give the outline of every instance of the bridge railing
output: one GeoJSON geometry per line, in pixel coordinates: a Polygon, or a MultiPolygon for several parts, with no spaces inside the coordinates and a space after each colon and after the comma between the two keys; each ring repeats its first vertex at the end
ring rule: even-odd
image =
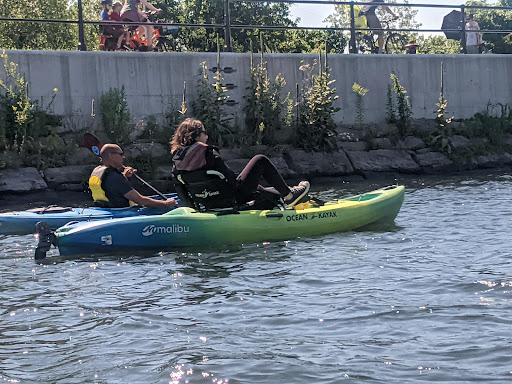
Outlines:
{"type": "MultiPolygon", "coordinates": [[[[224,38],[225,42],[224,51],[232,52],[231,35],[231,29],[282,30],[296,29],[305,30],[344,31],[350,32],[349,53],[357,53],[356,38],[357,33],[369,29],[355,28],[355,6],[368,5],[368,3],[355,1],[307,0],[224,0],[224,23],[220,24],[169,23],[144,23],[144,25],[165,26],[170,26],[188,28],[208,28],[220,30],[224,30],[224,38]],[[230,4],[235,2],[254,3],[287,3],[294,4],[343,5],[349,7],[350,27],[322,27],[271,25],[243,25],[231,23],[231,15],[230,4]]],[[[432,8],[438,8],[460,10],[461,14],[460,27],[455,29],[416,29],[390,28],[389,31],[400,32],[453,32],[460,33],[461,52],[466,53],[466,32],[465,27],[467,10],[471,9],[500,10],[512,11],[512,7],[496,6],[464,5],[449,4],[439,5],[414,3],[408,4],[384,3],[389,7],[432,8]]],[[[25,22],[48,23],[78,24],[78,50],[87,51],[85,40],[84,25],[88,24],[97,25],[106,25],[105,22],[84,20],[83,15],[82,0],[78,0],[78,20],[72,20],[10,18],[0,17],[0,22],[25,22]]],[[[512,30],[495,30],[481,29],[480,33],[493,34],[511,34],[512,30]]],[[[123,22],[124,25],[140,25],[140,22],[123,22]]],[[[375,31],[382,31],[382,29],[371,29],[375,31]]]]}

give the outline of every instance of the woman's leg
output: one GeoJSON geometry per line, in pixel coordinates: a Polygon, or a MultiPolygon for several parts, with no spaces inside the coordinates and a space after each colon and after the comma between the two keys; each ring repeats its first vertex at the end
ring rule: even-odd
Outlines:
{"type": "Polygon", "coordinates": [[[239,182],[238,193],[244,197],[249,197],[260,188],[259,183],[260,177],[262,177],[273,187],[279,192],[282,197],[286,196],[290,193],[290,189],[275,167],[265,155],[255,155],[241,172],[237,178],[239,182]]]}

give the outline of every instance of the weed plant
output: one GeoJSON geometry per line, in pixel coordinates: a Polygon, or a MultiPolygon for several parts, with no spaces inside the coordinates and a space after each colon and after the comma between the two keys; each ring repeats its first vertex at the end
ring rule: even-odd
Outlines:
{"type": "Polygon", "coordinates": [[[126,144],[130,142],[130,136],[135,129],[135,126],[132,121],[131,115],[127,105],[124,86],[120,88],[110,88],[108,92],[102,95],[100,102],[102,124],[105,132],[113,143],[126,144]]]}
{"type": "Polygon", "coordinates": [[[202,121],[208,133],[210,143],[216,145],[222,146],[229,143],[227,138],[232,136],[231,128],[229,123],[232,118],[225,112],[224,107],[228,98],[225,94],[228,90],[221,85],[222,79],[220,71],[216,71],[215,81],[212,85],[207,73],[208,69],[204,61],[201,66],[197,98],[192,103],[192,108],[194,116],[198,119],[202,121]]]}
{"type": "Polygon", "coordinates": [[[387,101],[386,105],[387,113],[387,122],[392,124],[397,122],[396,109],[393,97],[392,85],[388,83],[387,92],[387,101]]]}
{"type": "Polygon", "coordinates": [[[355,93],[356,97],[356,123],[357,125],[361,125],[364,121],[364,102],[363,98],[367,93],[369,90],[363,87],[357,83],[354,83],[352,87],[352,91],[355,93]]]}
{"type": "Polygon", "coordinates": [[[5,80],[0,79],[0,150],[4,151],[8,150],[18,152],[22,164],[16,162],[4,161],[0,163],[0,169],[12,165],[19,165],[35,167],[39,169],[64,165],[71,152],[71,145],[65,146],[57,133],[62,121],[60,116],[49,113],[50,108],[58,92],[58,88],[55,88],[49,105],[44,109],[36,102],[32,102],[28,92],[29,84],[18,70],[18,65],[10,61],[4,50],[0,57],[3,61],[3,65],[6,75],[5,80]]]}
{"type": "Polygon", "coordinates": [[[307,151],[331,151],[337,149],[335,138],[336,134],[336,126],[332,116],[341,109],[333,106],[334,102],[338,97],[336,94],[336,89],[331,86],[336,80],[330,80],[330,70],[327,68],[319,73],[315,73],[317,68],[321,68],[321,63],[316,62],[312,65],[306,64],[301,65],[300,70],[305,73],[305,79],[299,100],[299,114],[295,140],[296,146],[307,151]]]}
{"type": "Polygon", "coordinates": [[[396,123],[398,130],[399,136],[404,137],[408,135],[411,124],[412,112],[410,99],[405,88],[401,85],[395,73],[391,74],[392,85],[392,89],[396,95],[397,115],[396,123]]]}
{"type": "Polygon", "coordinates": [[[246,128],[251,137],[251,144],[260,144],[271,145],[275,144],[275,132],[286,126],[291,126],[293,118],[293,102],[288,94],[284,101],[281,101],[281,92],[286,83],[284,78],[278,75],[273,82],[269,79],[266,62],[262,62],[255,67],[251,58],[251,72],[250,85],[247,87],[248,95],[244,97],[247,101],[244,111],[246,117],[245,122],[246,128]]]}

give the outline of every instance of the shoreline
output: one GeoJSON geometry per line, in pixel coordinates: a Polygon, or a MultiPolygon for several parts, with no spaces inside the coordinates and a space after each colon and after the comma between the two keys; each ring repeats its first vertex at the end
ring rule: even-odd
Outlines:
{"type": "MultiPolygon", "coordinates": [[[[352,193],[357,194],[382,187],[395,184],[404,184],[408,189],[417,184],[421,186],[432,181],[441,179],[446,180],[475,178],[480,179],[501,176],[511,171],[510,167],[500,167],[496,168],[464,170],[446,173],[441,172],[433,174],[404,174],[384,172],[373,174],[371,178],[364,178],[360,176],[333,177],[323,176],[309,178],[313,194],[318,191],[330,186],[342,187],[352,193]]],[[[89,207],[94,206],[90,192],[48,189],[43,191],[35,191],[20,193],[9,193],[5,192],[0,194],[0,213],[12,211],[19,211],[52,205],[75,207],[89,207]]],[[[140,187],[136,186],[137,190],[142,193],[140,187]]],[[[175,191],[161,191],[165,193],[175,191]]],[[[293,183],[290,179],[286,180],[293,183]]]]}

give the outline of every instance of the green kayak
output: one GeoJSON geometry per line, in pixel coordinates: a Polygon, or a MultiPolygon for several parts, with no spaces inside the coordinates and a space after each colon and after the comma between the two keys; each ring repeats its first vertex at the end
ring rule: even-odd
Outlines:
{"type": "Polygon", "coordinates": [[[198,212],[190,208],[182,207],[162,215],[146,216],[82,223],[69,224],[55,231],[57,245],[62,256],[80,254],[108,254],[141,250],[155,251],[176,250],[193,247],[197,248],[224,245],[286,240],[299,237],[324,235],[330,233],[361,229],[371,224],[392,223],[399,212],[404,198],[404,186],[392,186],[367,193],[318,205],[307,203],[290,210],[254,210],[235,212],[198,212]]]}

